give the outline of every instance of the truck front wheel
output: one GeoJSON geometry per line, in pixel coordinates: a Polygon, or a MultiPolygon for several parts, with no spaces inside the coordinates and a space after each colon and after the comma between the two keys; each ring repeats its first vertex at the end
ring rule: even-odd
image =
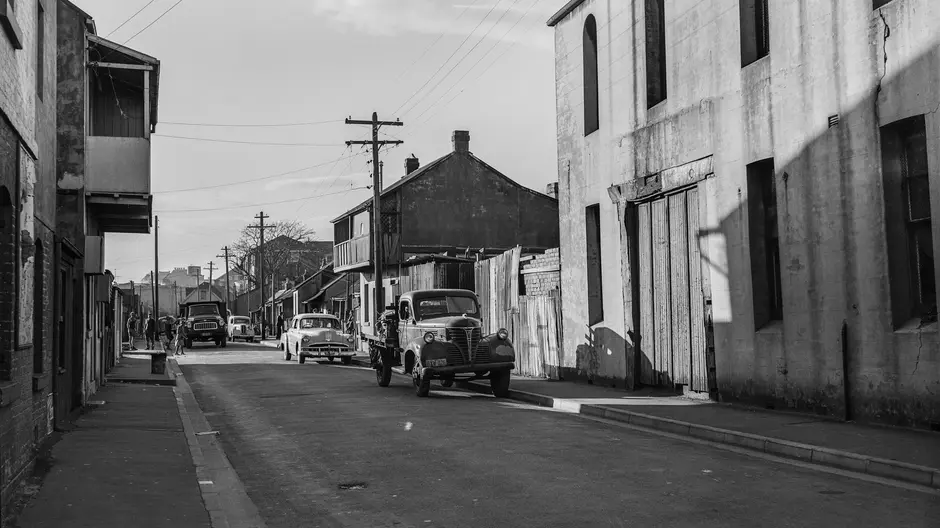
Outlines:
{"type": "Polygon", "coordinates": [[[390,383],[392,372],[392,368],[391,353],[383,351],[381,354],[381,363],[376,368],[376,376],[377,382],[380,387],[388,387],[390,383]]]}
{"type": "Polygon", "coordinates": [[[507,398],[509,395],[510,375],[510,371],[501,371],[491,373],[490,381],[491,389],[494,396],[500,398],[507,398]]]}
{"type": "Polygon", "coordinates": [[[419,397],[428,397],[430,390],[430,379],[420,376],[419,371],[419,366],[417,365],[412,369],[413,382],[415,387],[416,395],[419,397]]]}

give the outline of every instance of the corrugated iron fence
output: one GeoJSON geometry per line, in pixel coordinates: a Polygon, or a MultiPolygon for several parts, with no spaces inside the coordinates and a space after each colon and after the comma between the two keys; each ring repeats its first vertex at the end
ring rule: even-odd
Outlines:
{"type": "Polygon", "coordinates": [[[505,327],[509,332],[516,351],[516,374],[537,377],[544,377],[556,372],[559,361],[561,302],[560,292],[553,290],[544,295],[532,296],[521,295],[520,282],[520,268],[521,248],[517,247],[499,256],[478,262],[474,265],[476,292],[480,300],[485,333],[493,333],[505,327]]]}

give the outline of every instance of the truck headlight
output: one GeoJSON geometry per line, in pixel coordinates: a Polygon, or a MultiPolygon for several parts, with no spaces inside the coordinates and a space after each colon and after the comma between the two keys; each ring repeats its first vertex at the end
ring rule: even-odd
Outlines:
{"type": "Polygon", "coordinates": [[[508,337],[508,331],[504,328],[500,328],[497,333],[497,337],[502,340],[506,340],[508,337]]]}
{"type": "Polygon", "coordinates": [[[427,343],[432,343],[435,339],[435,334],[432,332],[426,332],[424,336],[424,341],[427,343]]]}
{"type": "Polygon", "coordinates": [[[305,336],[302,338],[302,342],[304,343],[308,343],[310,340],[311,339],[307,336],[305,336]]]}

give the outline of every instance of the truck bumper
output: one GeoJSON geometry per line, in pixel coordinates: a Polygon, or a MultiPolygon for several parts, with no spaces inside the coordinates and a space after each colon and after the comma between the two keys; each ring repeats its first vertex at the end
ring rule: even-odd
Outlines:
{"type": "Polygon", "coordinates": [[[450,377],[461,374],[470,374],[480,376],[486,373],[496,371],[509,371],[514,369],[514,362],[501,362],[497,363],[492,363],[472,365],[451,366],[437,367],[425,367],[421,369],[421,376],[431,378],[450,377]]]}

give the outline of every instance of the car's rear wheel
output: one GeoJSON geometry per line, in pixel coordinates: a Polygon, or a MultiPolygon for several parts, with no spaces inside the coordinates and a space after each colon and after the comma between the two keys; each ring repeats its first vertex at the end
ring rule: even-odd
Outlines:
{"type": "Polygon", "coordinates": [[[328,362],[333,363],[335,358],[332,356],[327,356],[327,358],[328,362]]]}
{"type": "Polygon", "coordinates": [[[352,360],[352,357],[350,356],[345,356],[341,358],[341,360],[343,365],[350,365],[352,360]]]}
{"type": "Polygon", "coordinates": [[[491,373],[490,383],[492,392],[495,397],[501,398],[505,398],[509,396],[510,375],[510,371],[500,371],[491,373]]]}

